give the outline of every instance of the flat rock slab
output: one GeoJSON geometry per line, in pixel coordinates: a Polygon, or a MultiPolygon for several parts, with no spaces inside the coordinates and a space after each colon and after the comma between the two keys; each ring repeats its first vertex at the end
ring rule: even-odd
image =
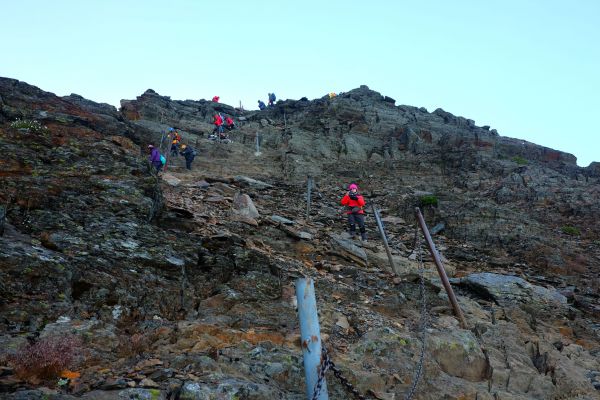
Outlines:
{"type": "Polygon", "coordinates": [[[465,277],[453,281],[479,294],[492,299],[501,305],[505,306],[525,303],[529,304],[534,303],[565,307],[567,306],[567,298],[556,290],[534,285],[519,277],[485,272],[472,274],[465,277]]]}
{"type": "Polygon", "coordinates": [[[291,225],[295,224],[295,221],[290,220],[284,217],[277,215],[271,215],[270,218],[272,221],[288,225],[291,225]]]}
{"type": "Polygon", "coordinates": [[[244,176],[240,176],[238,175],[233,178],[235,182],[251,187],[255,189],[260,189],[258,190],[273,188],[273,185],[248,177],[244,176]]]}
{"type": "Polygon", "coordinates": [[[331,234],[332,243],[333,251],[345,258],[358,263],[364,266],[368,265],[367,264],[367,255],[364,249],[356,245],[352,240],[346,239],[339,235],[331,234]]]}

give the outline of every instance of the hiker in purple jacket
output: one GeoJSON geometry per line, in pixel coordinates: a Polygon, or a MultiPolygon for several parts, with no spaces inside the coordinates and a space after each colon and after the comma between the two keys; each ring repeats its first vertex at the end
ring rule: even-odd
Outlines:
{"type": "Polygon", "coordinates": [[[159,150],[151,144],[147,146],[150,151],[150,154],[149,159],[152,164],[159,173],[163,165],[161,158],[161,155],[159,150]]]}

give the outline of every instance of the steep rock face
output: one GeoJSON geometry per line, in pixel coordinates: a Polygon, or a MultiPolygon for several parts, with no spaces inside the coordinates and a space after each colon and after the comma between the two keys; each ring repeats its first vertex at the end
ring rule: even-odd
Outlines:
{"type": "MultiPolygon", "coordinates": [[[[409,391],[419,364],[420,345],[425,343],[424,374],[416,399],[494,399],[594,398],[599,377],[596,300],[586,268],[594,256],[594,227],[574,237],[564,232],[568,201],[586,202],[595,193],[597,172],[577,167],[568,160],[519,163],[512,153],[497,155],[484,142],[497,143],[502,138],[464,118],[403,106],[364,87],[330,100],[285,101],[266,111],[246,113],[230,145],[201,139],[217,106],[233,114],[227,106],[206,102],[176,101],[149,91],[120,111],[73,95],[61,98],[14,80],[0,80],[0,145],[8,150],[1,161],[0,204],[5,231],[0,236],[0,348],[12,353],[25,342],[72,334],[84,339],[78,370],[82,376],[60,384],[15,377],[13,366],[0,365],[0,390],[6,398],[125,398],[305,398],[298,323],[294,303],[294,278],[307,275],[316,280],[321,330],[333,359],[361,392],[371,391],[379,398],[401,398],[409,391]],[[461,329],[449,310],[429,257],[423,256],[426,271],[423,292],[428,304],[428,329],[420,330],[419,252],[414,250],[413,208],[430,195],[438,196],[438,206],[422,207],[429,224],[444,223],[435,239],[450,274],[478,284],[455,287],[470,330],[461,329]],[[392,275],[372,221],[367,215],[368,244],[352,241],[339,234],[345,228],[338,201],[348,180],[357,180],[367,199],[382,208],[395,262],[400,266],[401,276],[392,275]],[[169,126],[182,127],[185,143],[194,143],[200,153],[191,172],[184,171],[181,158],[169,159],[168,171],[158,180],[141,154],[147,142],[159,140],[169,126]],[[9,127],[16,117],[40,119],[49,129],[37,132],[9,127]],[[563,265],[571,277],[555,277],[529,267],[545,265],[563,265]],[[306,210],[305,174],[315,174],[312,209],[306,210]],[[470,272],[494,270],[502,275],[483,282],[470,272]],[[560,313],[548,312],[546,298],[559,299],[560,313]],[[447,156],[452,141],[464,151],[447,156]],[[557,218],[554,232],[548,233],[548,218],[557,218]],[[495,291],[492,284],[507,281],[512,284],[495,291]],[[489,288],[487,296],[480,293],[483,283],[489,288]],[[43,384],[52,388],[29,390],[43,384]],[[262,153],[255,151],[258,137],[262,153]]],[[[331,398],[349,397],[342,384],[327,376],[331,398]]],[[[597,212],[590,203],[589,216],[597,212]]]]}
{"type": "MultiPolygon", "coordinates": [[[[243,144],[252,145],[256,136],[260,136],[261,148],[271,152],[274,157],[263,160],[263,165],[273,173],[293,182],[304,180],[307,175],[317,176],[317,181],[346,183],[354,180],[385,209],[407,220],[413,220],[413,209],[427,192],[437,197],[439,202],[431,218],[431,224],[444,222],[447,235],[469,242],[479,249],[479,257],[489,260],[505,259],[565,275],[575,270],[593,279],[600,257],[597,241],[600,237],[600,225],[589,222],[600,220],[600,172],[594,163],[586,168],[578,167],[572,155],[516,139],[499,136],[495,130],[476,126],[474,121],[438,109],[431,113],[423,108],[394,105],[394,100],[362,86],[332,99],[326,97],[312,101],[285,100],[264,111],[246,113],[237,140],[243,144]],[[579,236],[570,236],[563,231],[579,232],[579,236]],[[592,251],[582,251],[589,246],[592,251]]],[[[207,123],[216,103],[175,102],[149,91],[135,101],[126,102],[123,111],[156,121],[158,115],[170,115],[169,123],[177,125],[200,126],[207,123]]]]}

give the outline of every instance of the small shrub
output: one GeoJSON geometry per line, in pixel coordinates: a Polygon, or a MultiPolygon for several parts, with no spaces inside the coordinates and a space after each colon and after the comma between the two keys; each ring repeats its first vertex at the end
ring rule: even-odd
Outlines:
{"type": "Polygon", "coordinates": [[[431,206],[435,206],[434,207],[438,205],[438,200],[437,196],[433,195],[423,195],[425,196],[421,196],[419,200],[421,208],[422,207],[431,206]]]}
{"type": "Polygon", "coordinates": [[[519,165],[526,165],[528,164],[528,160],[520,156],[514,156],[511,160],[519,165]]]}
{"type": "Polygon", "coordinates": [[[81,350],[81,341],[78,337],[71,335],[63,335],[61,336],[50,336],[42,338],[32,344],[28,344],[18,349],[16,353],[7,356],[8,363],[12,365],[18,377],[25,380],[32,381],[57,378],[65,370],[72,364],[75,357],[81,350]]]}
{"type": "Polygon", "coordinates": [[[24,120],[18,119],[10,124],[10,127],[16,129],[23,129],[33,133],[45,133],[49,132],[48,128],[40,123],[40,122],[36,120],[22,119],[24,120]]]}
{"type": "Polygon", "coordinates": [[[563,226],[561,229],[562,232],[569,235],[574,236],[578,236],[580,235],[580,231],[577,227],[569,226],[563,226]]]}
{"type": "Polygon", "coordinates": [[[143,334],[139,333],[135,333],[130,336],[126,336],[124,335],[119,337],[119,354],[125,356],[129,357],[133,356],[137,356],[143,353],[147,350],[150,345],[150,341],[148,337],[143,334]]]}

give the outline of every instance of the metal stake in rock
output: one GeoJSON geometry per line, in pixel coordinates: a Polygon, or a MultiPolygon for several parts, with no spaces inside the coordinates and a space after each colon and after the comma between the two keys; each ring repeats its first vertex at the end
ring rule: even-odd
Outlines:
{"type": "Polygon", "coordinates": [[[390,265],[393,271],[396,275],[400,275],[399,271],[395,267],[392,256],[387,239],[381,219],[378,211],[372,203],[372,209],[377,223],[378,229],[382,239],[390,265]]]}
{"type": "Polygon", "coordinates": [[[299,278],[296,282],[296,293],[301,335],[301,344],[305,371],[306,391],[306,399],[312,400],[315,393],[315,388],[319,387],[316,391],[317,395],[313,398],[320,400],[328,400],[327,384],[323,374],[320,374],[321,368],[322,343],[320,333],[314,286],[313,280],[309,278],[299,278]]]}
{"type": "Polygon", "coordinates": [[[261,140],[260,133],[257,132],[256,134],[255,141],[255,148],[256,146],[255,156],[260,156],[261,154],[260,148],[260,144],[261,140]]]}

